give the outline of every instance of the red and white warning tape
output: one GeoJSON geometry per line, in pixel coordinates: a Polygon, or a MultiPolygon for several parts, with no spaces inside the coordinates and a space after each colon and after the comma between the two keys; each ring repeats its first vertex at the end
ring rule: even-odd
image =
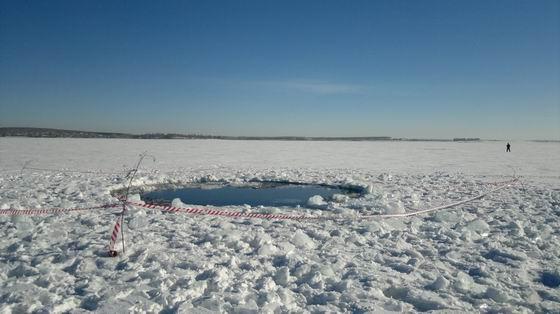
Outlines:
{"type": "MultiPolygon", "coordinates": [[[[240,218],[272,219],[277,220],[343,220],[350,219],[350,217],[318,216],[299,215],[277,214],[250,213],[200,208],[185,208],[133,202],[128,202],[129,204],[140,207],[152,209],[156,209],[167,212],[182,212],[192,214],[240,218]]],[[[467,199],[453,203],[423,210],[405,213],[391,214],[378,214],[357,216],[351,219],[372,218],[384,218],[407,217],[426,213],[453,207],[473,201],[484,197],[489,194],[508,187],[520,181],[516,178],[509,181],[485,183],[491,185],[496,185],[497,187],[489,191],[467,199]]],[[[39,209],[0,209],[0,215],[17,216],[35,216],[65,213],[115,207],[122,204],[107,204],[104,205],[80,208],[61,208],[39,209]]]]}
{"type": "Polygon", "coordinates": [[[128,204],[149,209],[157,209],[166,212],[182,212],[190,214],[206,215],[213,216],[219,216],[237,218],[250,218],[267,219],[290,220],[318,219],[319,217],[300,215],[272,214],[253,213],[249,213],[229,211],[211,209],[199,208],[183,208],[171,206],[167,206],[152,204],[146,204],[134,202],[128,202],[128,204]]]}
{"type": "Polygon", "coordinates": [[[117,240],[119,231],[120,231],[121,225],[121,217],[119,216],[113,228],[112,235],[111,233],[111,238],[109,246],[110,253],[112,251],[115,251],[115,244],[117,240]]]}
{"type": "Polygon", "coordinates": [[[407,217],[433,212],[444,209],[454,207],[480,199],[492,193],[509,187],[518,182],[518,179],[515,179],[503,182],[497,187],[484,193],[475,196],[467,199],[452,203],[427,209],[410,212],[406,213],[388,214],[368,215],[360,216],[360,218],[390,218],[407,217]]]}
{"type": "Polygon", "coordinates": [[[117,206],[117,204],[107,204],[105,205],[95,206],[91,207],[77,208],[61,208],[39,209],[24,209],[20,210],[16,209],[4,209],[0,210],[0,215],[21,216],[36,216],[54,214],[64,213],[89,210],[107,208],[111,208],[117,206]]]}

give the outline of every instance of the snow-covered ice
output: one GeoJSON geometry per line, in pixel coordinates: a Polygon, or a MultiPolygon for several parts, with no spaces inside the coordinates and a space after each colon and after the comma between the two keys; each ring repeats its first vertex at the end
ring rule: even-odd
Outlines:
{"type": "MultiPolygon", "coordinates": [[[[0,209],[74,208],[117,202],[111,192],[125,186],[123,175],[136,161],[140,153],[146,151],[157,159],[144,161],[133,185],[223,182],[238,184],[254,181],[283,181],[363,187],[369,193],[358,199],[341,196],[329,202],[316,198],[309,199],[310,208],[225,207],[233,211],[297,214],[346,217],[346,220],[294,221],[254,220],[166,213],[151,209],[131,208],[125,219],[126,252],[116,257],[107,257],[107,245],[119,208],[36,217],[0,215],[0,312],[77,312],[92,311],[103,313],[140,312],[230,312],[234,313],[311,312],[423,312],[560,312],[560,143],[512,142],[512,153],[505,154],[505,143],[492,141],[468,143],[442,142],[316,142],[177,140],[60,139],[0,138],[0,209]],[[483,199],[426,215],[391,219],[359,219],[359,215],[406,212],[456,202],[485,192],[494,187],[485,183],[509,180],[515,173],[522,183],[493,193],[483,199]],[[41,171],[36,168],[75,170],[83,172],[41,171]]],[[[173,206],[188,206],[188,200],[175,199],[173,206]]]]}

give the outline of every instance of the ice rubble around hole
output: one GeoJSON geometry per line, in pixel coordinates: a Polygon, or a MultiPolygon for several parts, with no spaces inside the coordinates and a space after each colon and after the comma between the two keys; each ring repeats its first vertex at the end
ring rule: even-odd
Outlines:
{"type": "MultiPolygon", "coordinates": [[[[207,249],[218,248],[223,244],[234,247],[239,243],[248,243],[248,248],[239,248],[258,258],[273,258],[280,257],[287,262],[278,262],[276,267],[270,269],[270,275],[258,274],[255,288],[260,290],[267,297],[265,302],[256,298],[249,298],[242,302],[212,296],[212,293],[223,293],[224,289],[231,286],[231,281],[239,280],[231,269],[239,268],[245,270],[253,269],[258,265],[239,261],[233,257],[228,258],[227,267],[214,267],[194,274],[189,284],[183,288],[183,296],[190,296],[190,301],[173,301],[173,293],[163,290],[159,292],[150,287],[144,295],[130,292],[116,299],[104,294],[93,292],[80,299],[71,298],[65,303],[58,303],[49,296],[39,303],[28,302],[30,309],[57,303],[53,308],[59,309],[74,306],[97,311],[124,309],[152,310],[156,311],[162,308],[162,304],[173,304],[181,309],[192,309],[214,311],[221,311],[230,309],[259,311],[279,309],[301,309],[302,307],[320,309],[340,309],[348,295],[361,293],[353,279],[338,279],[336,273],[345,268],[308,266],[301,259],[294,257],[292,252],[308,251],[322,245],[332,235],[342,236],[343,233],[333,231],[324,235],[317,231],[312,232],[302,229],[296,230],[292,237],[283,241],[274,240],[268,233],[257,233],[251,238],[238,234],[232,234],[231,223],[219,222],[222,235],[209,233],[202,239],[203,243],[208,243],[207,249]],[[223,241],[227,233],[231,240],[223,241]]],[[[459,271],[455,276],[435,278],[431,285],[427,282],[426,291],[409,288],[395,283],[377,292],[374,299],[387,310],[434,310],[448,308],[447,301],[437,294],[427,291],[446,291],[451,288],[457,293],[470,294],[501,304],[511,299],[503,290],[476,283],[470,275],[459,271]]],[[[473,219],[468,215],[452,216],[447,215],[436,218],[443,222],[453,224],[462,223],[461,230],[484,237],[488,235],[490,225],[479,219],[473,219]],[[461,217],[466,217],[471,220],[464,221],[461,217]]],[[[402,222],[373,222],[365,225],[366,231],[383,235],[390,235],[392,230],[403,230],[402,222]]],[[[497,249],[488,251],[487,258],[500,263],[504,260],[520,260],[509,252],[497,249]]],[[[21,266],[8,273],[12,278],[22,278],[38,276],[37,271],[31,266],[21,266]]],[[[82,262],[68,263],[65,269],[71,273],[78,274],[78,269],[94,271],[99,265],[82,262]]],[[[158,272],[156,268],[150,268],[140,274],[141,279],[157,282],[160,276],[169,276],[158,272]]],[[[368,242],[364,236],[352,235],[345,240],[352,244],[363,245],[368,242]]],[[[135,218],[147,216],[144,210],[131,210],[129,214],[130,224],[135,225],[135,218]]],[[[381,265],[394,265],[395,269],[404,269],[406,263],[388,263],[381,260],[381,265]]],[[[178,199],[173,201],[173,206],[181,207],[186,206],[178,199]]],[[[143,257],[144,264],[148,265],[155,260],[149,257],[143,257]]],[[[251,290],[240,286],[240,290],[251,296],[251,290]]],[[[418,268],[414,265],[411,272],[407,270],[405,274],[413,275],[418,268]]],[[[401,249],[407,246],[403,244],[396,244],[394,248],[401,249]]],[[[130,199],[139,201],[139,197],[133,195],[130,199]]],[[[417,258],[423,255],[410,253],[417,258]]]]}
{"type": "Polygon", "coordinates": [[[315,196],[310,197],[307,202],[307,205],[314,208],[324,208],[327,204],[323,198],[323,197],[319,195],[315,195],[315,196]]]}

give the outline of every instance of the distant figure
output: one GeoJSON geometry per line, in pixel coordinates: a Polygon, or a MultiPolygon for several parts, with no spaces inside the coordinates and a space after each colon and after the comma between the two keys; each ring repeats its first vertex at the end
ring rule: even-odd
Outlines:
{"type": "Polygon", "coordinates": [[[511,146],[509,142],[506,144],[506,152],[510,152],[511,151],[510,148],[511,146]]]}

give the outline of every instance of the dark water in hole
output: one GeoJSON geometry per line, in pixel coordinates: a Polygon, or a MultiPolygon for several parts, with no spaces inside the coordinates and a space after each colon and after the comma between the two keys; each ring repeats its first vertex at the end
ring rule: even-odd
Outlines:
{"type": "Polygon", "coordinates": [[[147,201],[170,202],[175,198],[180,198],[182,202],[188,204],[221,206],[230,205],[242,205],[247,204],[253,206],[306,206],[309,198],[316,195],[320,195],[326,200],[331,199],[334,194],[349,194],[348,190],[339,188],[309,185],[282,185],[280,186],[246,187],[222,186],[209,188],[193,187],[159,190],[148,192],[141,195],[142,199],[147,201]]]}

